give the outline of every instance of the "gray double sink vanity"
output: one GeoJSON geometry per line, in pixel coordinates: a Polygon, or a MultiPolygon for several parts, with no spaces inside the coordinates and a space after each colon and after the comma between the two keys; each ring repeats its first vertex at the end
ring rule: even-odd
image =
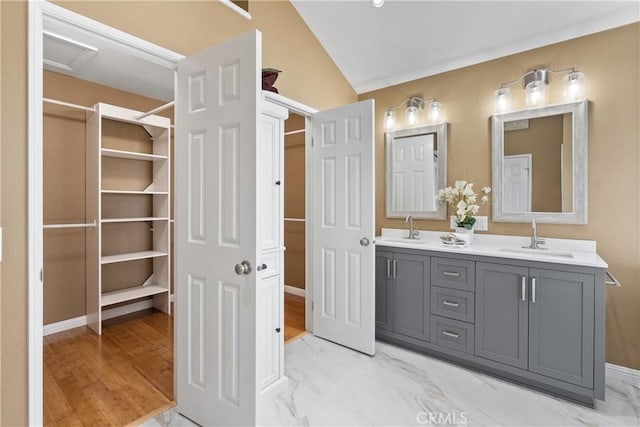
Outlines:
{"type": "Polygon", "coordinates": [[[595,242],[553,239],[547,239],[546,250],[522,249],[530,242],[528,237],[485,235],[476,235],[473,245],[462,249],[445,247],[440,244],[440,232],[420,232],[418,240],[405,239],[406,230],[382,229],[382,236],[376,237],[376,334],[377,338],[532,387],[591,406],[594,399],[604,399],[605,339],[605,273],[607,265],[595,252],[595,242]]]}

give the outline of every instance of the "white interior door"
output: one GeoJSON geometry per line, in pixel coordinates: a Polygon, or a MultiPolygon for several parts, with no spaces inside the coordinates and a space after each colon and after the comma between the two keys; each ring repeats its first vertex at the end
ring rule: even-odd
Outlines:
{"type": "Polygon", "coordinates": [[[434,134],[423,134],[395,139],[393,143],[392,156],[393,174],[391,178],[395,197],[392,200],[393,211],[436,211],[436,205],[435,196],[437,192],[435,185],[434,134]]]}
{"type": "Polygon", "coordinates": [[[532,178],[531,169],[531,154],[504,156],[504,169],[503,200],[503,208],[504,212],[531,212],[531,182],[532,178]]]}
{"type": "Polygon", "coordinates": [[[375,221],[374,150],[374,103],[372,99],[362,102],[317,113],[312,116],[313,136],[312,157],[313,227],[313,330],[316,335],[370,355],[375,353],[375,321],[374,268],[375,256],[373,244],[375,221]]]}
{"type": "Polygon", "coordinates": [[[176,213],[176,385],[178,411],[201,425],[255,425],[257,392],[256,363],[256,276],[254,267],[257,259],[256,212],[256,139],[259,116],[260,89],[258,85],[261,65],[261,33],[253,31],[185,58],[178,63],[177,82],[175,143],[176,213]]]}

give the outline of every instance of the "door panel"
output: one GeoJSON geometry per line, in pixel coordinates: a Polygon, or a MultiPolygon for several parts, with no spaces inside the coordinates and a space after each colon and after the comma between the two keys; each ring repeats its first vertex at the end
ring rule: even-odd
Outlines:
{"type": "Polygon", "coordinates": [[[374,354],[375,344],[374,248],[373,243],[375,222],[373,101],[370,100],[314,114],[312,118],[313,132],[312,163],[313,219],[313,251],[312,255],[314,294],[314,334],[367,354],[374,354]]]}
{"type": "Polygon", "coordinates": [[[524,369],[527,368],[528,311],[527,282],[529,268],[476,262],[476,316],[475,339],[475,354],[481,357],[524,369]],[[523,276],[525,281],[525,291],[523,296],[523,276]]]}
{"type": "Polygon", "coordinates": [[[430,333],[430,294],[429,279],[430,261],[429,257],[396,253],[393,258],[393,265],[394,280],[392,280],[392,293],[393,315],[392,327],[394,332],[422,340],[429,341],[430,333]]]}
{"type": "Polygon", "coordinates": [[[593,386],[594,277],[582,274],[539,269],[530,269],[531,279],[536,281],[535,292],[535,303],[532,296],[529,310],[530,320],[529,370],[558,379],[589,388],[593,386]]]}
{"type": "Polygon", "coordinates": [[[178,411],[201,425],[248,425],[256,423],[256,283],[255,268],[245,274],[236,274],[234,266],[244,261],[255,267],[257,256],[256,215],[256,139],[260,93],[258,85],[261,62],[261,35],[254,31],[187,57],[179,62],[177,73],[175,166],[176,184],[176,366],[176,384],[178,411]]]}

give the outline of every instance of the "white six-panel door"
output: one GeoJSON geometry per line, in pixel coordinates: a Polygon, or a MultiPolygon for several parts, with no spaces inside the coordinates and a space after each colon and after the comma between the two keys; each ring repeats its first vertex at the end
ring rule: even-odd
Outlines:
{"type": "Polygon", "coordinates": [[[313,278],[313,333],[319,336],[367,354],[373,355],[375,351],[374,248],[375,217],[373,99],[313,114],[312,180],[313,204],[313,248],[312,252],[313,278]]]}
{"type": "Polygon", "coordinates": [[[253,31],[185,58],[179,62],[177,76],[175,153],[176,199],[176,353],[176,384],[178,411],[202,425],[254,425],[256,421],[256,262],[258,253],[256,231],[256,138],[259,115],[260,89],[258,85],[261,65],[261,33],[253,31]]]}
{"type": "Polygon", "coordinates": [[[531,167],[532,155],[530,154],[504,156],[504,173],[503,196],[503,212],[531,212],[532,208],[532,171],[531,167]]]}

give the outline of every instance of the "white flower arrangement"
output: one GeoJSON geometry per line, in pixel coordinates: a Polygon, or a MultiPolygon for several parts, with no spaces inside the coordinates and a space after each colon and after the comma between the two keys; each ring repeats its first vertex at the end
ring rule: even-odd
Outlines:
{"type": "MultiPolygon", "coordinates": [[[[456,223],[458,227],[463,227],[471,230],[476,221],[475,216],[478,212],[480,208],[478,201],[478,195],[473,189],[473,183],[462,180],[463,181],[455,181],[454,186],[440,189],[438,193],[438,201],[442,203],[446,203],[456,207],[456,223]]],[[[488,195],[491,191],[490,187],[486,186],[481,189],[482,195],[479,200],[483,204],[489,201],[488,195]]]]}

